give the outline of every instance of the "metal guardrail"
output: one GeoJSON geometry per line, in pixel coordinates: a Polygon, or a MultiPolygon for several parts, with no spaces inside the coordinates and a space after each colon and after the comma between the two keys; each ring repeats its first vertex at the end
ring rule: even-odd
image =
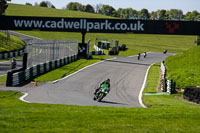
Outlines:
{"type": "Polygon", "coordinates": [[[176,86],[175,82],[174,82],[171,80],[167,80],[166,77],[166,70],[165,66],[163,62],[161,62],[161,69],[162,73],[161,82],[162,80],[161,86],[161,90],[164,92],[166,92],[170,95],[174,93],[175,91],[175,86],[176,86]]]}
{"type": "Polygon", "coordinates": [[[24,84],[24,83],[33,79],[36,77],[49,71],[60,67],[70,63],[77,60],[77,55],[73,55],[69,57],[65,56],[67,57],[64,58],[56,60],[51,61],[44,63],[40,63],[42,64],[35,65],[26,69],[12,74],[12,80],[11,78],[12,84],[11,82],[10,86],[16,86],[24,84]]]}

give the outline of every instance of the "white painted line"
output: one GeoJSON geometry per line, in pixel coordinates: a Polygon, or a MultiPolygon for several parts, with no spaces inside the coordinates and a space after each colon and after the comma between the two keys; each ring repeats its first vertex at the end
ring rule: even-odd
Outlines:
{"type": "Polygon", "coordinates": [[[139,95],[138,99],[140,104],[143,108],[148,108],[143,104],[142,100],[142,97],[144,89],[145,88],[148,75],[149,70],[153,64],[151,64],[148,68],[146,72],[143,84],[141,89],[139,95]]]}
{"type": "Polygon", "coordinates": [[[28,96],[28,93],[21,92],[25,94],[19,98],[20,100],[27,103],[32,103],[26,100],[23,99],[27,96],[28,96]]]}
{"type": "MultiPolygon", "coordinates": [[[[87,66],[71,74],[61,79],[56,80],[49,83],[53,83],[53,84],[68,78],[71,76],[72,76],[83,70],[93,66],[101,63],[105,61],[107,60],[104,60],[104,61],[98,62],[94,64],[87,66]]],[[[106,59],[108,60],[112,60],[116,59],[116,57],[111,59],[106,59]]]]}

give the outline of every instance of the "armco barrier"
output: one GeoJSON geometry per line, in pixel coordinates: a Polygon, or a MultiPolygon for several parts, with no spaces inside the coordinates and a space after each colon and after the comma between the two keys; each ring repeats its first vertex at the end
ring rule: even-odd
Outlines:
{"type": "Polygon", "coordinates": [[[161,62],[161,69],[162,73],[161,82],[162,80],[161,89],[164,93],[165,92],[167,91],[166,86],[166,77],[165,79],[166,73],[166,69],[163,62],[161,62]]]}
{"type": "Polygon", "coordinates": [[[21,50],[12,52],[6,52],[0,53],[0,59],[6,59],[14,57],[23,55],[24,51],[24,49],[21,50]]]}
{"type": "Polygon", "coordinates": [[[187,101],[191,101],[195,103],[200,104],[200,88],[198,87],[186,87],[184,90],[184,94],[183,95],[184,99],[189,100],[187,101]]]}
{"type": "Polygon", "coordinates": [[[26,82],[30,81],[34,78],[49,71],[65,65],[69,63],[77,60],[77,55],[74,55],[70,57],[65,57],[65,58],[52,61],[41,64],[36,65],[32,67],[28,68],[24,70],[22,69],[10,71],[8,73],[7,81],[6,85],[9,86],[17,86],[22,85],[26,82]]]}
{"type": "Polygon", "coordinates": [[[166,77],[166,69],[164,63],[165,62],[161,62],[161,69],[162,73],[161,82],[161,90],[164,92],[166,92],[170,95],[174,93],[175,92],[176,84],[176,83],[172,81],[174,80],[167,80],[166,77]]]}

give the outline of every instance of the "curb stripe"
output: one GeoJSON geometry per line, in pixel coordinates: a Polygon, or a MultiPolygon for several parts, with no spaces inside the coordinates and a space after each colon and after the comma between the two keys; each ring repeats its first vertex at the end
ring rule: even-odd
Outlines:
{"type": "Polygon", "coordinates": [[[28,93],[22,92],[24,95],[19,98],[20,100],[27,103],[32,103],[26,100],[23,99],[27,96],[28,96],[28,93]]]}
{"type": "Polygon", "coordinates": [[[148,74],[149,70],[153,64],[151,64],[148,68],[146,72],[143,84],[139,94],[138,99],[140,104],[143,108],[147,108],[148,107],[144,105],[142,101],[143,92],[146,85],[148,74]]]}

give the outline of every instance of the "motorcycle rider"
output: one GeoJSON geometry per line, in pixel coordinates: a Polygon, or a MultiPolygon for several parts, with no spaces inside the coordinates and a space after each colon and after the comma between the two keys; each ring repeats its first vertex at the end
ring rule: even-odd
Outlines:
{"type": "Polygon", "coordinates": [[[12,57],[11,62],[11,69],[15,69],[17,64],[16,61],[15,57],[12,57]]]}
{"type": "Polygon", "coordinates": [[[138,60],[140,60],[140,55],[142,54],[138,53],[137,57],[138,55],[138,60]]]}
{"type": "Polygon", "coordinates": [[[144,58],[146,58],[147,54],[148,53],[144,52],[144,58]]]}
{"type": "Polygon", "coordinates": [[[96,94],[102,87],[106,87],[108,90],[109,93],[110,89],[110,79],[108,77],[108,79],[102,82],[96,90],[95,89],[94,95],[96,95],[96,94]]]}

